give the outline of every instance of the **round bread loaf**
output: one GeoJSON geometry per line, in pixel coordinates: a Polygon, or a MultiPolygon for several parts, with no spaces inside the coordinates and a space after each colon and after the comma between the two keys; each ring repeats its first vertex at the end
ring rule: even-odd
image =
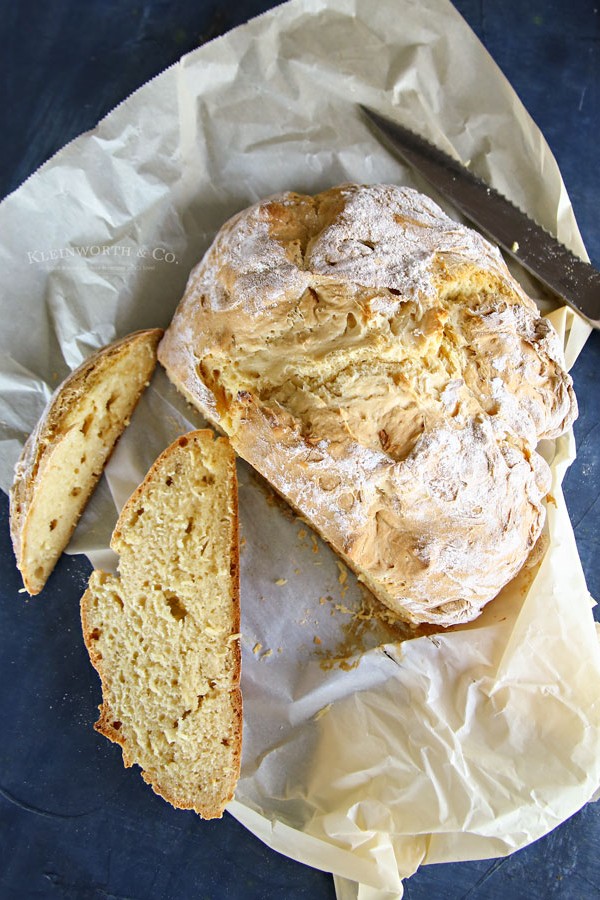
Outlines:
{"type": "Polygon", "coordinates": [[[508,271],[499,251],[477,233],[450,219],[428,198],[411,189],[385,185],[358,186],[350,183],[311,197],[288,192],[256,204],[227,222],[189,279],[186,292],[158,351],[171,379],[192,403],[228,434],[235,449],[293,505],[388,607],[408,622],[447,626],[472,620],[524,564],[542,529],[550,469],[535,449],[538,439],[557,436],[571,424],[577,408],[557,335],[508,271]]]}

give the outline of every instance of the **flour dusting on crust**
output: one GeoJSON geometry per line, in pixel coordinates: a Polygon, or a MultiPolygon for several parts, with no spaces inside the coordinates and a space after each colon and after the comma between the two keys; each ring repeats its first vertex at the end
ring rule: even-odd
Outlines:
{"type": "Polygon", "coordinates": [[[407,622],[450,625],[471,620],[522,567],[543,526],[549,469],[534,448],[541,437],[555,437],[570,426],[577,409],[557,335],[508,271],[498,250],[479,234],[450,219],[430,199],[413,190],[386,185],[343,185],[313,197],[290,193],[274,196],[238,214],[224,225],[203,260],[191,273],[186,292],[158,353],[171,379],[197,407],[228,434],[235,448],[308,520],[380,599],[407,622]]]}

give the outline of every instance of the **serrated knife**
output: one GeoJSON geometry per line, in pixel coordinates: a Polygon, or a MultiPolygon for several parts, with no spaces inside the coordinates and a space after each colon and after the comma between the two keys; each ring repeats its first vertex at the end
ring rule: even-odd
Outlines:
{"type": "Polygon", "coordinates": [[[600,272],[579,258],[500,193],[473,174],[466,167],[422,137],[396,122],[392,121],[361,105],[361,111],[394,151],[454,204],[461,213],[517,260],[544,285],[586,319],[593,328],[600,328],[600,272]]]}

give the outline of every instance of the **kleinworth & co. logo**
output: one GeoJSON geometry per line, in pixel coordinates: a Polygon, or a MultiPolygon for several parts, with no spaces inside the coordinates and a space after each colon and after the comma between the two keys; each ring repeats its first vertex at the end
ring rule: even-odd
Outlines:
{"type": "Polygon", "coordinates": [[[179,261],[175,253],[161,246],[147,246],[133,247],[129,245],[110,244],[112,245],[93,244],[49,249],[35,249],[26,251],[29,265],[56,263],[70,265],[74,262],[86,262],[90,260],[99,261],[103,268],[118,269],[133,266],[137,268],[153,268],[158,264],[178,265],[179,261]]]}

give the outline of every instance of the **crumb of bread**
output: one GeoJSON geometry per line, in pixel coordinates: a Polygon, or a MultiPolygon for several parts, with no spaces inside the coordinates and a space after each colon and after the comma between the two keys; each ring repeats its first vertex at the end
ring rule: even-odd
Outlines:
{"type": "Polygon", "coordinates": [[[143,777],[158,794],[178,808],[193,809],[204,818],[221,817],[226,804],[232,799],[239,775],[242,725],[240,678],[238,550],[235,457],[229,443],[206,429],[181,436],[162,454],[122,510],[110,544],[119,557],[118,576],[95,570],[81,602],[82,631],[91,661],[102,679],[102,706],[96,729],[121,746],[125,765],[139,764],[143,777]]]}

